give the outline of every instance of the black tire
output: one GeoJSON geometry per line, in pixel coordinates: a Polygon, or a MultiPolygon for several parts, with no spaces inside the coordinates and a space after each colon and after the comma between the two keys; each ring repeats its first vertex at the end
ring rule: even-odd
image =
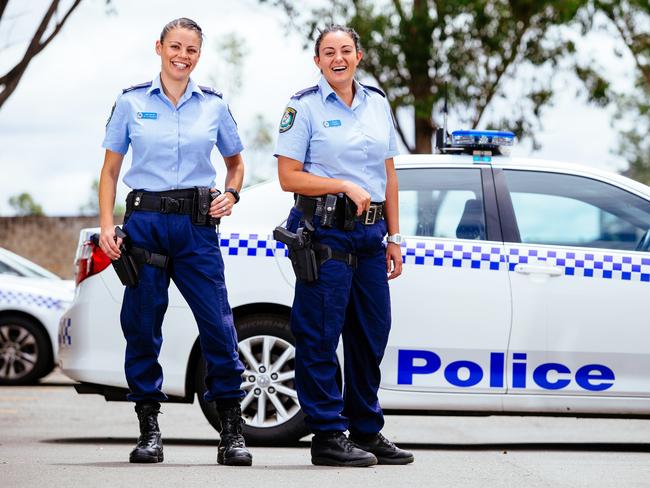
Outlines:
{"type": "MultiPolygon", "coordinates": [[[[294,444],[310,432],[304,421],[304,415],[295,401],[283,395],[278,401],[282,401],[285,406],[289,406],[287,419],[281,421],[272,402],[268,401],[266,411],[273,420],[270,427],[255,426],[256,417],[251,417],[250,412],[256,405],[250,406],[243,401],[243,414],[247,422],[244,426],[244,435],[248,443],[258,445],[279,445],[294,444]]],[[[275,351],[281,351],[289,349],[289,344],[292,350],[295,342],[289,328],[288,318],[282,315],[268,314],[256,314],[243,317],[236,322],[239,344],[251,344],[259,340],[260,336],[267,336],[276,339],[277,346],[274,346],[271,357],[277,359],[281,357],[275,351]]],[[[202,397],[205,390],[204,376],[205,366],[201,355],[198,360],[195,377],[195,385],[201,408],[207,419],[217,431],[220,427],[219,419],[215,406],[206,402],[202,397]]],[[[286,361],[285,365],[282,371],[286,374],[294,368],[294,358],[286,361]]],[[[243,383],[245,391],[253,393],[254,389],[262,390],[248,385],[249,379],[245,377],[243,383]]],[[[251,369],[244,355],[240,353],[240,357],[247,370],[251,369]]],[[[293,380],[287,380],[283,385],[294,390],[293,380]]],[[[268,390],[264,387],[264,394],[268,396],[268,390]]],[[[277,392],[279,399],[281,393],[277,392]]]]}
{"type": "Polygon", "coordinates": [[[33,319],[18,315],[7,315],[0,318],[0,385],[23,385],[32,384],[52,370],[53,366],[53,358],[49,338],[41,326],[33,319]]]}

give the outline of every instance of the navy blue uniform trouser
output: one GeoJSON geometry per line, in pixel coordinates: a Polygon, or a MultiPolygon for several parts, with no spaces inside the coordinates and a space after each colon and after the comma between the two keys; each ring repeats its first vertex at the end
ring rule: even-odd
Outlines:
{"type": "MultiPolygon", "coordinates": [[[[213,401],[238,399],[245,395],[241,389],[241,376],[244,369],[237,352],[237,340],[231,310],[228,303],[224,277],[224,265],[219,248],[218,237],[214,227],[193,225],[188,215],[138,211],[132,213],[124,227],[135,246],[169,256],[172,263],[167,270],[145,264],[141,269],[137,287],[126,287],[121,313],[121,324],[126,341],[125,368],[126,378],[131,391],[128,397],[131,401],[164,401],[168,397],[162,392],[163,374],[158,358],[162,344],[162,322],[168,303],[168,288],[171,278],[187,302],[198,325],[201,348],[206,362],[206,401],[213,401]]],[[[194,334],[192,324],[180,324],[186,326],[188,334],[194,334]]]]}
{"type": "MultiPolygon", "coordinates": [[[[299,400],[309,426],[314,431],[349,431],[354,434],[375,434],[383,428],[384,421],[377,395],[380,383],[380,365],[386,346],[391,325],[389,288],[387,280],[385,250],[383,238],[386,233],[386,224],[384,220],[372,225],[355,224],[355,230],[346,232],[336,228],[326,229],[319,226],[319,219],[315,218],[314,240],[339,251],[356,254],[358,261],[356,269],[338,260],[329,260],[320,267],[318,280],[312,284],[297,280],[291,318],[291,329],[296,341],[296,384],[299,400]],[[336,350],[341,334],[343,339],[344,361],[344,389],[343,396],[337,382],[337,366],[336,350]]],[[[294,233],[299,225],[300,213],[292,208],[286,227],[294,233]]]]}

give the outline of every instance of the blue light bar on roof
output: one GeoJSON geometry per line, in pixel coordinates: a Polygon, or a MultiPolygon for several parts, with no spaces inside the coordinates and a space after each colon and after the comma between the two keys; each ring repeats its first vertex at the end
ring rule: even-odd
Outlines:
{"type": "Polygon", "coordinates": [[[460,130],[458,131],[453,131],[451,135],[452,141],[452,146],[513,146],[515,136],[512,132],[506,131],[482,130],[460,130]]]}

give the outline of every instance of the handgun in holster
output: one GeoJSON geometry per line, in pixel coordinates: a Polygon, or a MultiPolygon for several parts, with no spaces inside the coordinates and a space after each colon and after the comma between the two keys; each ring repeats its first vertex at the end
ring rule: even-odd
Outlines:
{"type": "Polygon", "coordinates": [[[167,268],[169,260],[167,256],[149,251],[145,249],[133,246],[129,237],[118,225],[115,229],[115,236],[122,239],[120,246],[120,256],[117,260],[112,260],[112,264],[122,284],[128,287],[134,287],[138,285],[139,281],[139,271],[144,264],[148,264],[162,268],[167,268]]]}
{"type": "Polygon", "coordinates": [[[311,238],[310,232],[303,227],[297,229],[295,234],[282,227],[276,227],[273,233],[274,240],[284,243],[288,247],[289,255],[296,278],[296,279],[310,283],[318,280],[318,262],[316,254],[311,238]]]}

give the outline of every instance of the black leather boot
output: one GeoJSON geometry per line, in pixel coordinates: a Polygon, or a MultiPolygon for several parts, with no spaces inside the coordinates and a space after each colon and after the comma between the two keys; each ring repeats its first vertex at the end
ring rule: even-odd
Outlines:
{"type": "Polygon", "coordinates": [[[336,466],[359,467],[365,467],[377,464],[377,458],[372,453],[364,451],[351,442],[343,432],[319,432],[313,436],[311,446],[311,460],[314,465],[336,466]]]}
{"type": "Polygon", "coordinates": [[[379,464],[384,464],[399,465],[413,463],[414,457],[412,453],[408,451],[399,448],[380,433],[372,435],[351,435],[350,440],[363,450],[373,453],[377,458],[379,464]]]}
{"type": "Polygon", "coordinates": [[[252,465],[252,456],[245,444],[245,440],[242,434],[242,430],[243,420],[241,416],[241,409],[239,405],[234,406],[230,406],[226,408],[217,405],[218,412],[221,424],[220,437],[217,460],[219,464],[231,466],[248,466],[252,465]]]}
{"type": "Polygon", "coordinates": [[[129,459],[130,463],[155,463],[163,461],[163,448],[160,429],[158,424],[157,417],[160,410],[160,404],[156,402],[143,402],[136,404],[135,409],[139,420],[140,434],[135,448],[131,451],[129,459]]]}

